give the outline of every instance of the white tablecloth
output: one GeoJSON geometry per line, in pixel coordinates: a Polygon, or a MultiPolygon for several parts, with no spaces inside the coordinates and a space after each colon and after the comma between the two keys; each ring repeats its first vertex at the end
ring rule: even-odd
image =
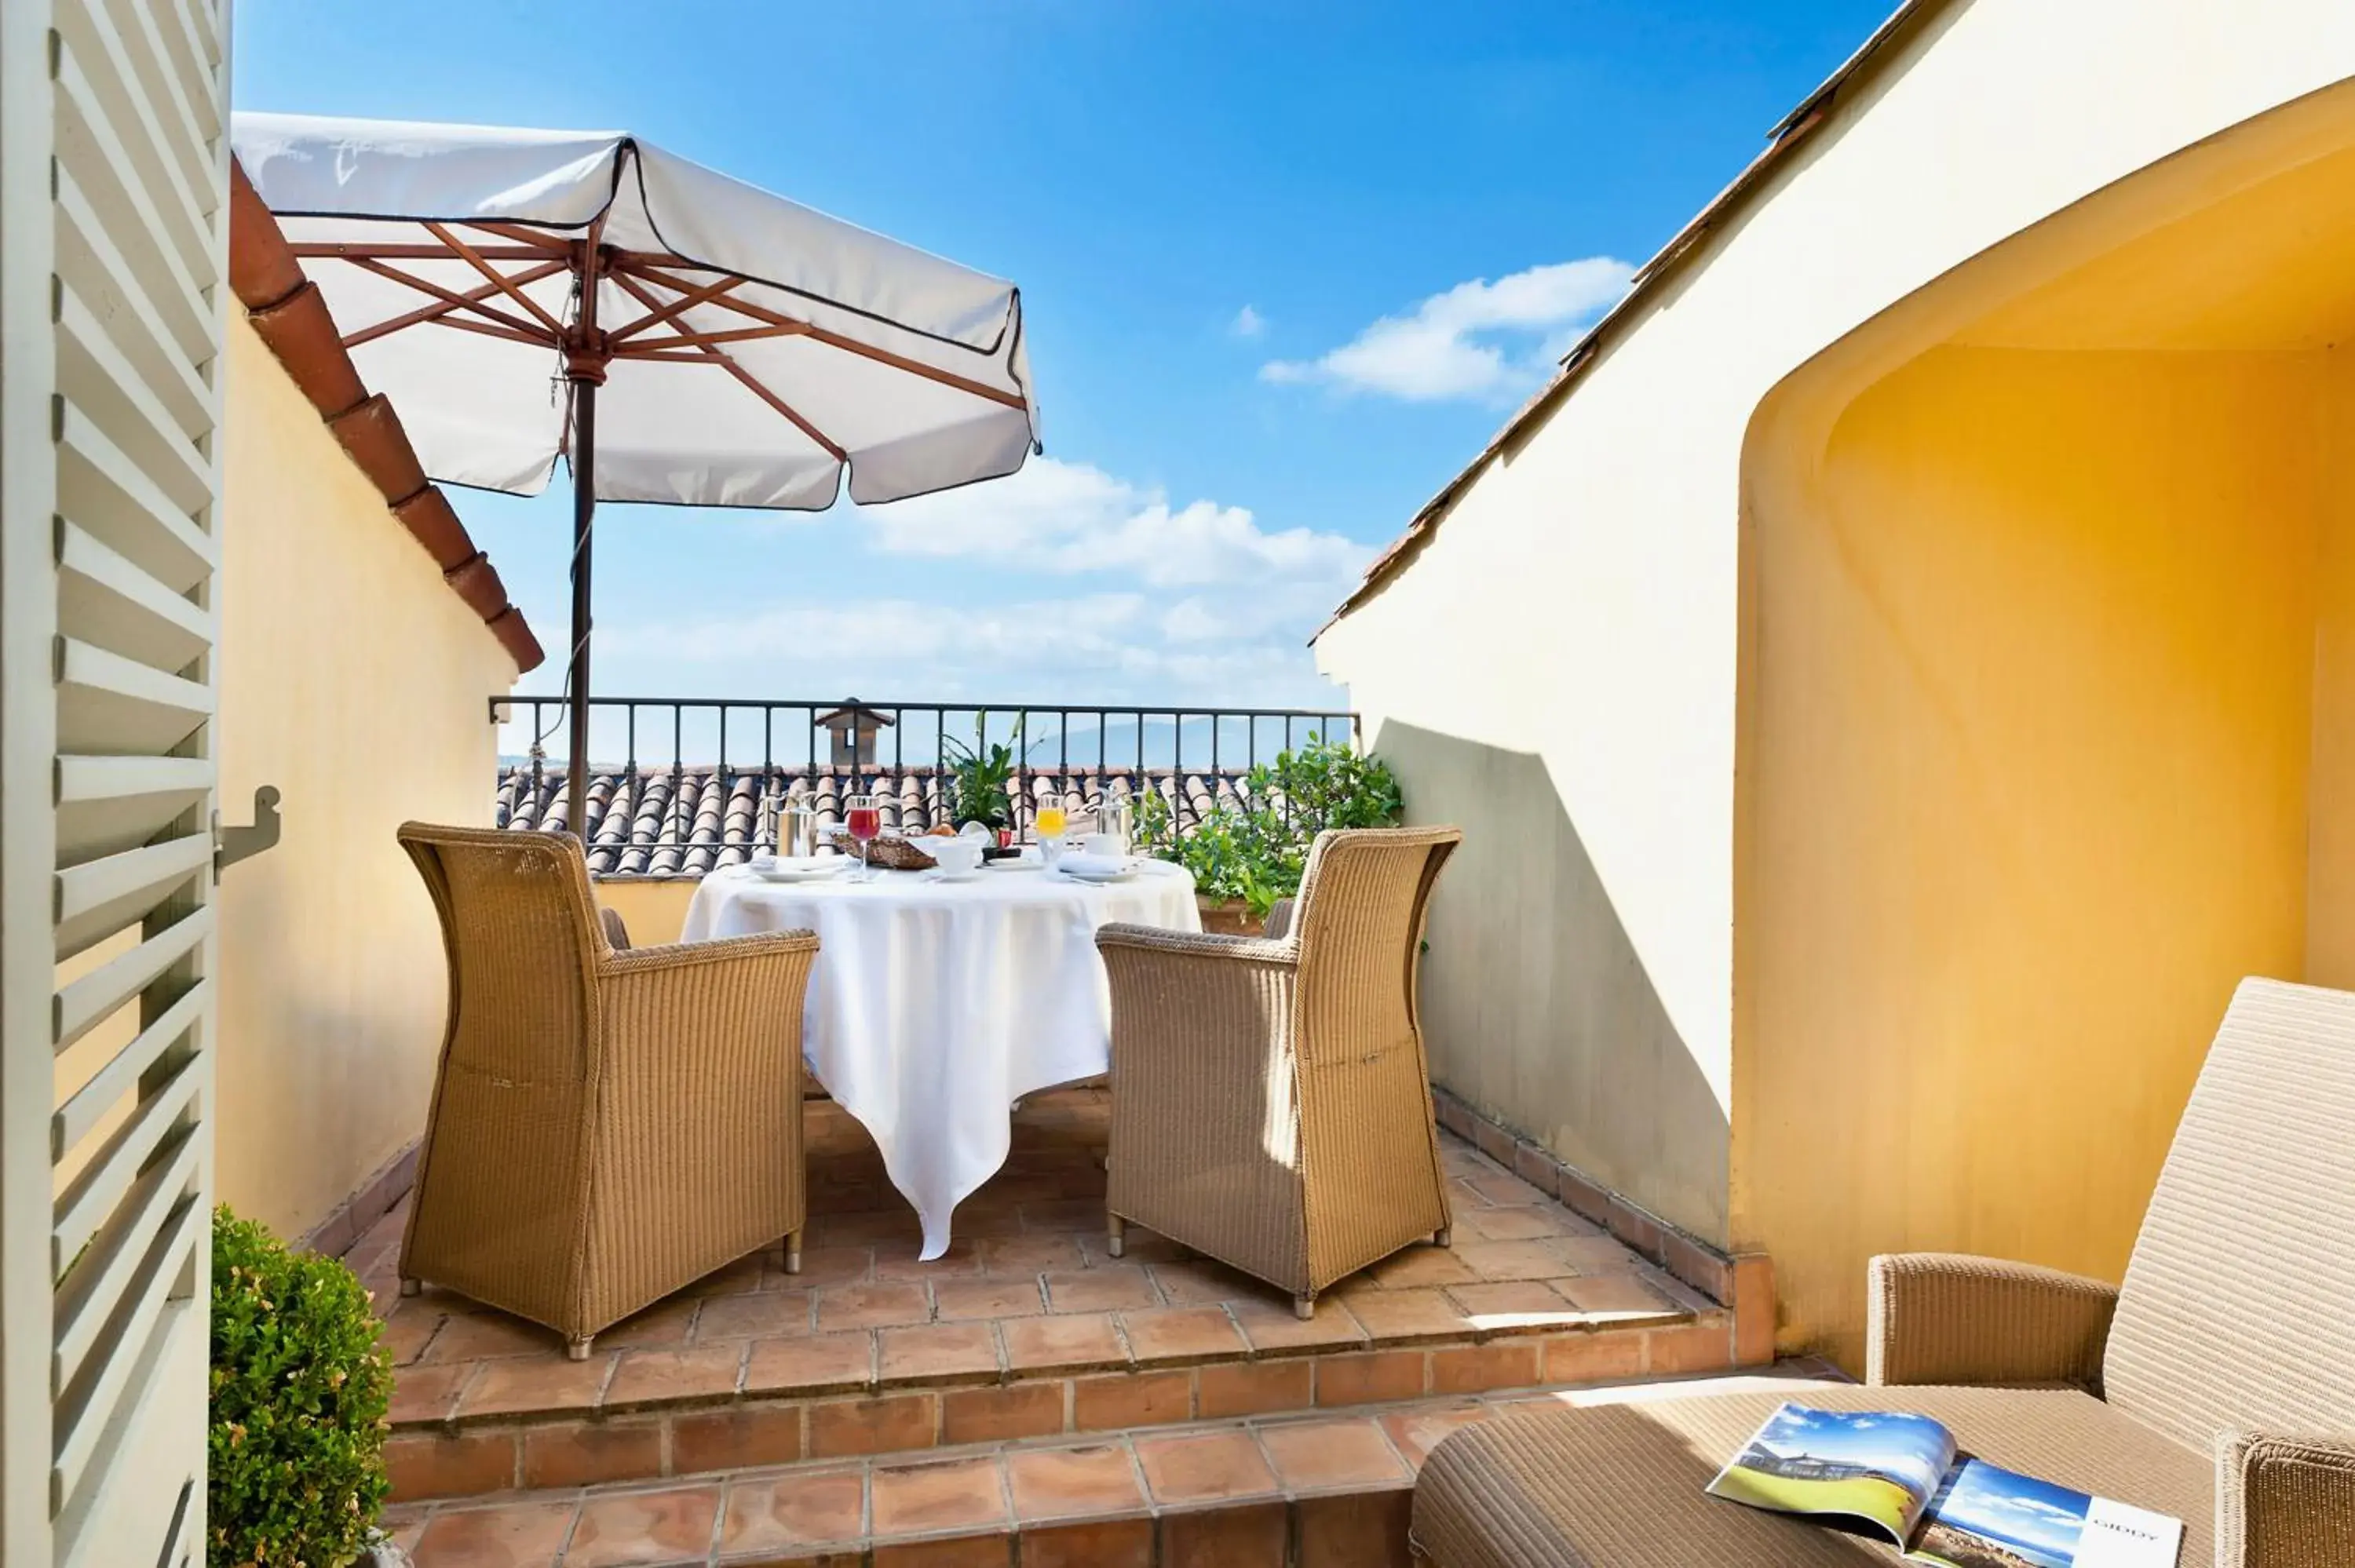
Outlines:
{"type": "Polygon", "coordinates": [[[1188,931],[1200,929],[1192,879],[1182,868],[1148,860],[1132,880],[1094,886],[1039,869],[985,870],[971,883],[948,883],[918,874],[883,873],[871,882],[767,883],[737,867],[707,876],[693,897],[682,935],[688,941],[775,930],[814,928],[821,944],[806,1003],[805,1054],[817,1078],[876,1139],[890,1178],[922,1220],[924,1260],[947,1250],[953,1208],[1002,1166],[1009,1148],[1009,1107],[1022,1095],[1109,1069],[1109,991],[1092,933],[1114,920],[1188,931]]]}

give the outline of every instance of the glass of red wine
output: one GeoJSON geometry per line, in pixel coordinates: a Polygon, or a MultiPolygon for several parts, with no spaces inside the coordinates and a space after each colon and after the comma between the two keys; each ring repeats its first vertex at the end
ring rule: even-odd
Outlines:
{"type": "Polygon", "coordinates": [[[847,831],[858,844],[861,863],[857,880],[871,880],[872,870],[868,861],[868,847],[880,832],[879,799],[870,793],[848,796],[845,803],[847,831]]]}

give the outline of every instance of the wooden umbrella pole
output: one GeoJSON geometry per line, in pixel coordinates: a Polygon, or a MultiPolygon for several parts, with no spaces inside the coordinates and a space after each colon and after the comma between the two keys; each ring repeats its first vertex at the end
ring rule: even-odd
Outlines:
{"type": "Polygon", "coordinates": [[[571,559],[571,638],[568,683],[570,708],[567,825],[587,851],[591,842],[587,817],[590,733],[590,663],[592,531],[596,501],[595,438],[596,391],[606,378],[611,346],[596,324],[602,222],[593,226],[579,249],[580,302],[577,318],[564,333],[564,371],[571,386],[573,423],[569,458],[573,485],[573,548],[571,559]]]}

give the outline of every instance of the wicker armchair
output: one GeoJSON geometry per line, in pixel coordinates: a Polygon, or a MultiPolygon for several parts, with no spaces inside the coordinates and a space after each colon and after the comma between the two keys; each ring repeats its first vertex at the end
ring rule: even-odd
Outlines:
{"type": "Polygon", "coordinates": [[[802,1007],[818,941],[805,931],[616,951],[593,902],[580,844],[569,836],[410,824],[398,834],[424,878],[440,916],[449,963],[450,1015],[399,1270],[404,1295],[427,1279],[557,1330],[580,1360],[596,1333],[740,1256],[783,1240],[788,1272],[797,1272],[806,1203],[801,1113],[802,1007]]]}
{"type": "Polygon", "coordinates": [[[1123,1253],[1124,1224],[1132,1221],[1292,1293],[1304,1319],[1326,1287],[1425,1236],[1447,1245],[1450,1218],[1435,1134],[1417,1000],[1419,950],[1431,889],[1461,835],[1455,828],[1327,831],[1314,844],[1296,904],[1280,912],[1274,937],[1253,938],[1189,934],[1115,923],[1097,933],[1113,995],[1112,1107],[1107,1203],[1112,1254],[1123,1253]]]}

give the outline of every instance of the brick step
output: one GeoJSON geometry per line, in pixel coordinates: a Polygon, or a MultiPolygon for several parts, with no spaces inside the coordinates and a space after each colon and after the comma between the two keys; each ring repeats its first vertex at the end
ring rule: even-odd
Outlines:
{"type": "Polygon", "coordinates": [[[1405,1563],[1412,1480],[1431,1449],[1449,1433],[1508,1409],[1548,1402],[1592,1404],[1748,1390],[1804,1395],[1811,1381],[1838,1376],[1823,1363],[1784,1362],[1764,1374],[1644,1381],[1555,1393],[1523,1392],[1401,1401],[1345,1413],[1309,1411],[848,1459],[819,1459],[700,1476],[395,1505],[386,1522],[421,1568],[581,1568],[630,1562],[739,1568],[787,1562],[909,1568],[1395,1568],[1405,1563]]]}
{"type": "Polygon", "coordinates": [[[1280,1308],[1238,1319],[1232,1305],[1020,1318],[617,1351],[583,1364],[532,1356],[417,1363],[401,1368],[387,1457],[397,1502],[662,1479],[815,1460],[852,1459],[986,1443],[1072,1437],[1211,1421],[1722,1371],[1733,1364],[1732,1313],[1713,1308],[1581,1312],[1534,1284],[1480,1317],[1385,1316],[1405,1298],[1429,1305],[1432,1294],[1375,1291],[1327,1300],[1308,1323],[1280,1308]]]}

